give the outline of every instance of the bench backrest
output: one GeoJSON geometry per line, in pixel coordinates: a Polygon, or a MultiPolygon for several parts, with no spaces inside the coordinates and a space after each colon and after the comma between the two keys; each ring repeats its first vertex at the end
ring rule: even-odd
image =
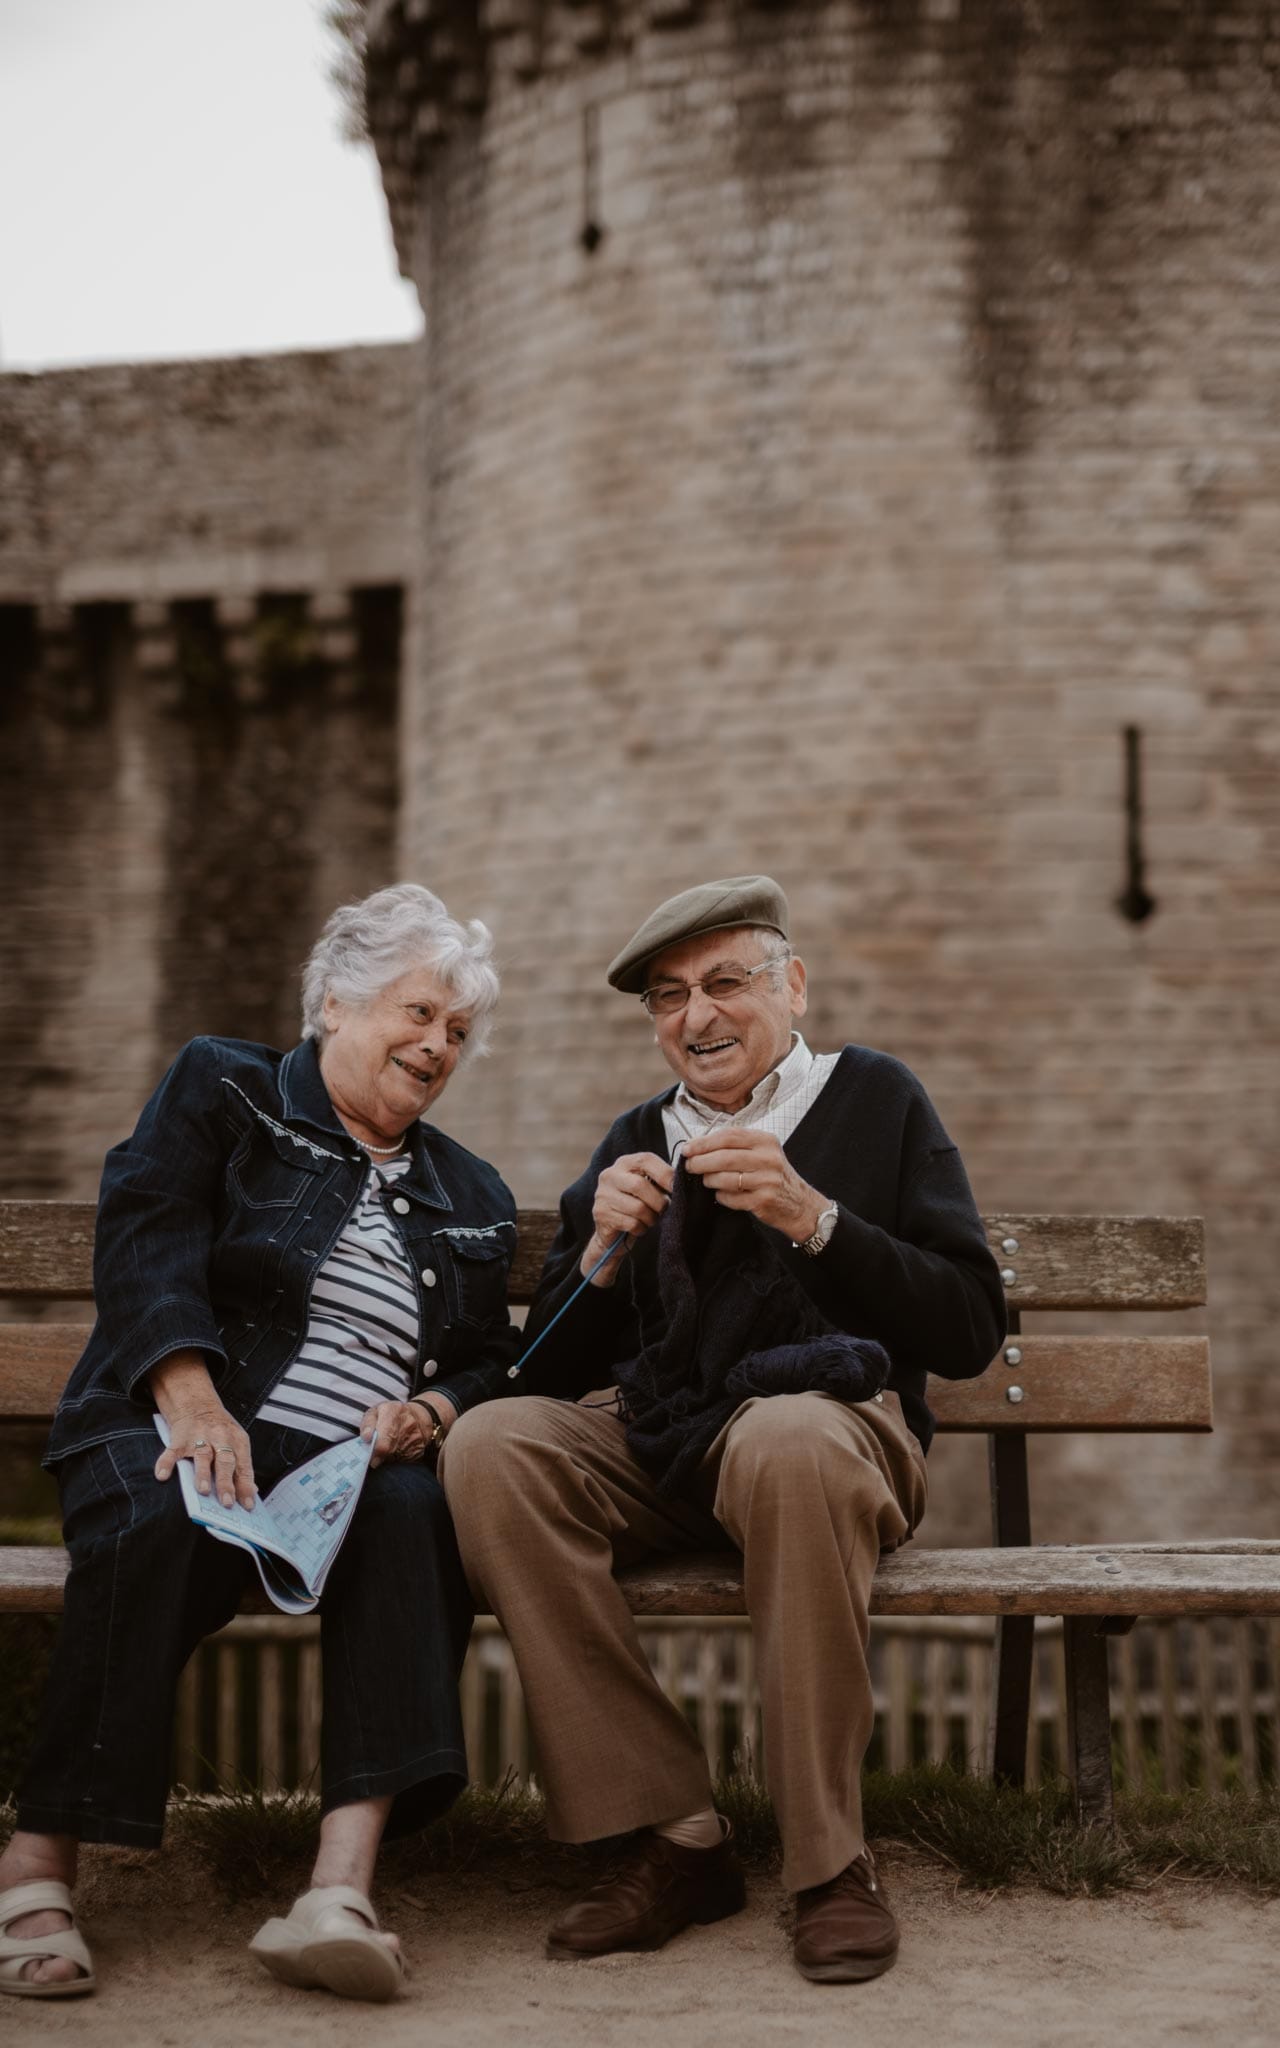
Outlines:
{"type": "MultiPolygon", "coordinates": [[[[1011,1336],[985,1375],[967,1383],[931,1379],[928,1397],[942,1430],[1013,1434],[1071,1431],[1205,1431],[1213,1427],[1208,1338],[1146,1334],[1036,1334],[1022,1331],[1023,1314],[1044,1311],[1168,1311],[1200,1306],[1206,1299],[1203,1223],[1197,1218],[996,1215],[985,1219],[990,1242],[1001,1269],[1011,1314],[1011,1336]]],[[[12,1303],[91,1300],[94,1208],[90,1203],[0,1201],[0,1297],[12,1303]]],[[[0,1422],[47,1422],[84,1341],[84,1318],[76,1322],[0,1322],[0,1422]]],[[[528,1302],[557,1222],[553,1211],[521,1211],[511,1298],[528,1302]]]]}

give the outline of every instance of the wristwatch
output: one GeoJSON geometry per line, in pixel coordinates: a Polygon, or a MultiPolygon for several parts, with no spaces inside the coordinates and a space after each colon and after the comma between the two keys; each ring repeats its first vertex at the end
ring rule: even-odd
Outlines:
{"type": "Polygon", "coordinates": [[[833,1204],[822,1210],[812,1235],[801,1241],[793,1241],[793,1247],[809,1257],[818,1257],[830,1241],[838,1220],[838,1207],[833,1204]]]}
{"type": "Polygon", "coordinates": [[[420,1397],[414,1397],[413,1404],[418,1406],[430,1416],[433,1424],[432,1432],[425,1440],[424,1454],[428,1456],[437,1453],[445,1440],[447,1432],[439,1412],[430,1401],[420,1397]]]}

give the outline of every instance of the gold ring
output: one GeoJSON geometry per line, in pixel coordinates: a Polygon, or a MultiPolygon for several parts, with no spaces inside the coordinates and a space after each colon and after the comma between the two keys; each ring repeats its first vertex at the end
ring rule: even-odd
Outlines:
{"type": "Polygon", "coordinates": [[[226,1445],[215,1446],[215,1450],[217,1454],[224,1454],[234,1456],[234,1447],[226,1445]]]}
{"type": "Polygon", "coordinates": [[[740,1194],[742,1192],[744,1183],[744,1177],[742,1171],[739,1171],[737,1178],[738,1183],[737,1190],[740,1194]]]}

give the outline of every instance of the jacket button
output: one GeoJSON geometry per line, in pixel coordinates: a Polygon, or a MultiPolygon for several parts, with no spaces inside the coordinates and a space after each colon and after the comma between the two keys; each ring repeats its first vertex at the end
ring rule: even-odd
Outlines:
{"type": "Polygon", "coordinates": [[[422,1270],[421,1277],[423,1284],[428,1288],[434,1288],[437,1283],[437,1275],[433,1269],[428,1268],[422,1270]]]}
{"type": "Polygon", "coordinates": [[[422,1369],[424,1378],[429,1378],[435,1376],[438,1370],[438,1362],[434,1359],[429,1359],[424,1362],[422,1369]]]}
{"type": "Polygon", "coordinates": [[[409,1201],[403,1197],[399,1197],[394,1199],[392,1206],[395,1212],[401,1215],[406,1215],[410,1213],[411,1205],[409,1201]]]}

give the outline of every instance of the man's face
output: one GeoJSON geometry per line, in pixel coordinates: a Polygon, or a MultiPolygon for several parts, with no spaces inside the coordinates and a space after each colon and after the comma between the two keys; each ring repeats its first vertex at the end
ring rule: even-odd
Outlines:
{"type": "Polygon", "coordinates": [[[730,1113],[744,1106],[755,1086],[788,1054],[793,1020],[802,1016],[807,1006],[805,968],[795,957],[777,970],[758,973],[733,997],[716,1001],[703,988],[690,986],[725,972],[741,972],[784,950],[783,941],[773,935],[727,930],[691,939],[662,952],[648,964],[646,986],[653,989],[667,983],[690,985],[688,1000],[681,1009],[652,1017],[657,1041],[669,1066],[697,1097],[730,1113]]]}

